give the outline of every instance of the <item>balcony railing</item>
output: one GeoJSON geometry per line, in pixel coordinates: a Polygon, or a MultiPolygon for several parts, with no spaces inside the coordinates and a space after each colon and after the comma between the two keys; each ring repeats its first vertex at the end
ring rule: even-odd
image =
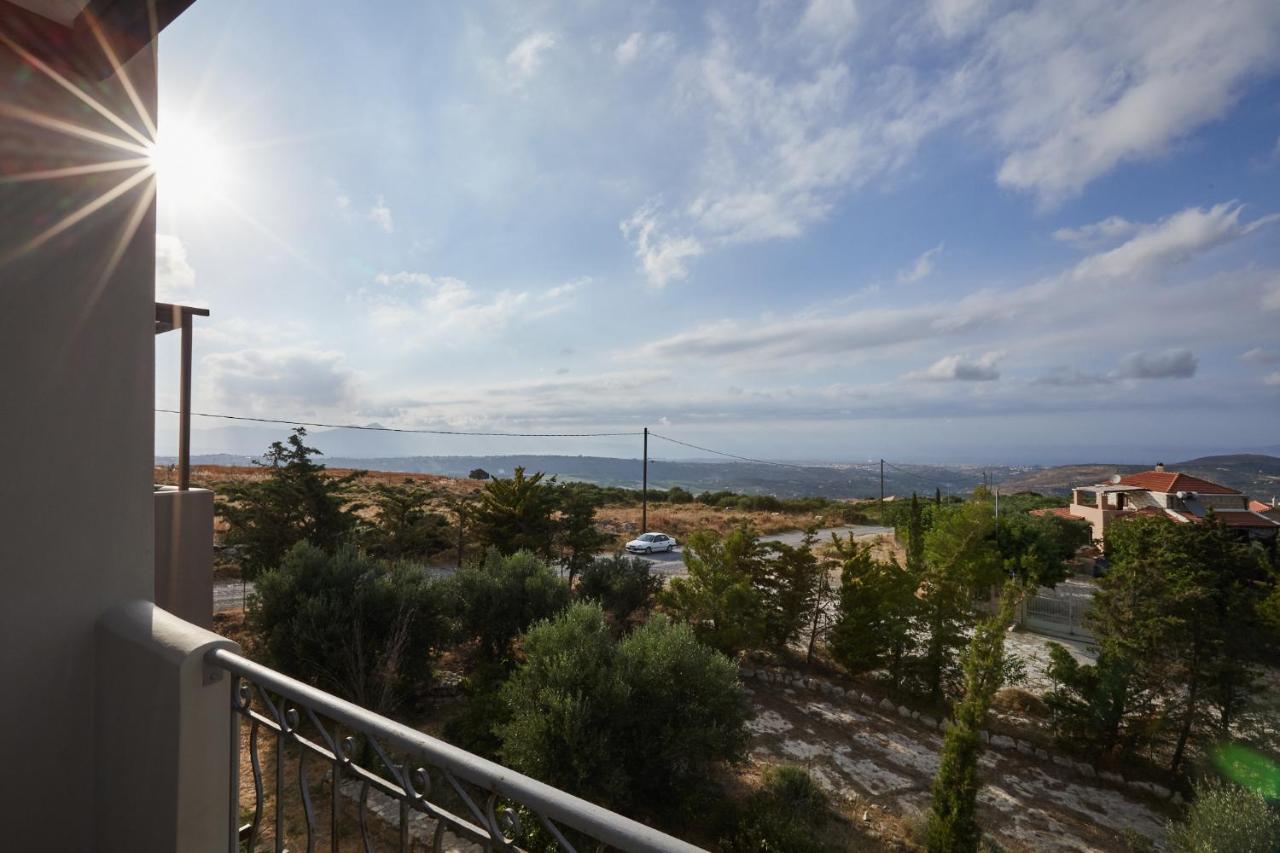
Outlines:
{"type": "Polygon", "coordinates": [[[285,850],[287,768],[293,764],[309,852],[320,840],[319,817],[311,795],[328,781],[329,849],[339,850],[341,816],[353,808],[363,850],[372,851],[376,834],[370,797],[395,804],[399,821],[388,829],[398,836],[399,850],[408,851],[425,840],[436,851],[455,849],[468,841],[484,850],[517,850],[533,839],[562,850],[695,851],[699,848],[431,737],[279,673],[225,649],[209,650],[206,662],[231,674],[231,850],[255,850],[264,836],[264,764],[274,765],[273,845],[276,852],[285,850]],[[240,826],[242,724],[249,726],[248,753],[253,784],[252,821],[240,826]],[[275,741],[264,749],[264,734],[275,741]]]}

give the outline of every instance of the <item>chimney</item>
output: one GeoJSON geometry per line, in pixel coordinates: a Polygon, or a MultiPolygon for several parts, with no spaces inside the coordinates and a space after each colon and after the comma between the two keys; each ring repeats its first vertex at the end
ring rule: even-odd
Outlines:
{"type": "Polygon", "coordinates": [[[1154,471],[1158,472],[1163,473],[1165,469],[1163,462],[1158,462],[1154,467],[1154,471]]]}

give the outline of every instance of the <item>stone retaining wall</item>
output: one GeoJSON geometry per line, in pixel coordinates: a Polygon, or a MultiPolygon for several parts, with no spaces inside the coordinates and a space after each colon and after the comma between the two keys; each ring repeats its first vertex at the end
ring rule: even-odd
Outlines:
{"type": "MultiPolygon", "coordinates": [[[[939,719],[895,703],[887,697],[878,698],[857,688],[844,688],[827,680],[804,675],[796,671],[778,667],[761,668],[746,664],[739,664],[739,673],[744,680],[753,680],[819,693],[837,701],[874,707],[886,713],[893,713],[927,728],[945,731],[953,724],[948,718],[939,719]]],[[[1073,770],[1081,776],[1099,779],[1136,791],[1178,804],[1183,802],[1182,794],[1151,782],[1125,779],[1120,773],[1098,770],[1090,763],[1076,760],[1068,755],[1047,750],[1028,741],[1001,734],[994,734],[985,729],[980,731],[982,741],[994,749],[1015,750],[1027,756],[1073,770]]]]}

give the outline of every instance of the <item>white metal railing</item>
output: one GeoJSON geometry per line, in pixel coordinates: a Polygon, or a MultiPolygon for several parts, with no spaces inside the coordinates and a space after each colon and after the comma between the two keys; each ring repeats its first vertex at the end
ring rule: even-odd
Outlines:
{"type": "Polygon", "coordinates": [[[423,814],[432,850],[441,851],[465,839],[486,850],[514,850],[535,837],[566,852],[580,849],[686,853],[701,849],[362,708],[221,648],[209,651],[206,662],[231,674],[231,850],[255,850],[263,835],[263,816],[266,803],[260,743],[262,732],[274,736],[274,850],[285,850],[287,763],[296,762],[296,782],[304,820],[308,852],[315,848],[319,834],[317,811],[312,800],[313,787],[321,790],[328,783],[330,850],[338,851],[345,792],[353,792],[360,838],[366,852],[373,850],[369,798],[376,791],[398,804],[399,850],[412,849],[411,818],[423,814]],[[248,751],[254,790],[253,818],[240,826],[240,759],[243,722],[249,725],[248,751]],[[308,761],[322,765],[312,777],[308,761]]]}

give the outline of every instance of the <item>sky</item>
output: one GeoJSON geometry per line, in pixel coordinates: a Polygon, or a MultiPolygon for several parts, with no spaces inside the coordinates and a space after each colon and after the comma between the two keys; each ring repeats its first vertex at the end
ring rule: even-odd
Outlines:
{"type": "MultiPolygon", "coordinates": [[[[158,297],[211,308],[196,324],[193,405],[196,412],[411,428],[528,432],[634,432],[642,429],[729,452],[772,459],[1012,462],[1120,461],[1274,446],[1280,439],[1280,6],[1273,0],[875,3],[852,0],[693,2],[203,2],[186,11],[161,37],[158,297]]],[[[636,456],[636,438],[508,439],[360,434],[342,439],[354,455],[531,452],[636,456]]],[[[266,434],[197,418],[194,453],[251,452],[266,434]]],[[[176,403],[177,335],[157,339],[157,407],[176,403]]],[[[157,416],[157,452],[172,453],[173,416],[157,416]]],[[[654,454],[674,458],[706,454],[659,441],[654,454]]]]}

